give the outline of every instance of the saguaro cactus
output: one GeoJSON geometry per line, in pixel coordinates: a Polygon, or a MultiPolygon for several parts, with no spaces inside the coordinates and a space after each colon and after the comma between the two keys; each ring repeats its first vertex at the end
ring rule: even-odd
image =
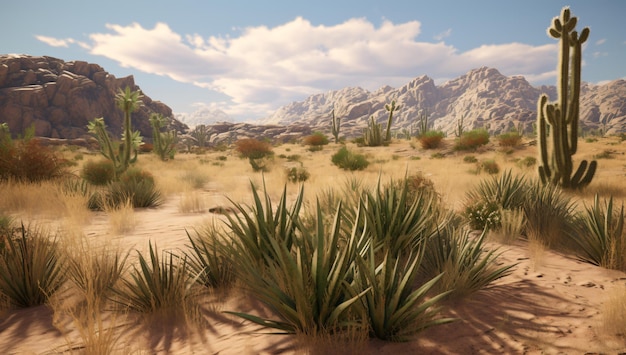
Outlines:
{"type": "Polygon", "coordinates": [[[396,101],[392,100],[391,104],[385,104],[385,110],[389,112],[387,124],[387,127],[385,139],[387,142],[391,141],[391,127],[393,116],[394,111],[396,111],[400,109],[400,105],[396,106],[396,101]]]}
{"type": "Polygon", "coordinates": [[[590,32],[586,26],[579,35],[575,28],[578,18],[570,16],[570,9],[566,7],[562,9],[561,16],[553,19],[552,26],[548,28],[548,35],[560,41],[560,50],[557,68],[558,80],[557,87],[558,97],[556,102],[548,102],[547,94],[542,94],[538,101],[537,125],[540,150],[540,158],[539,175],[543,183],[552,183],[568,189],[581,189],[590,183],[595,173],[597,166],[597,162],[583,160],[573,176],[573,170],[572,156],[577,152],[580,83],[582,51],[582,45],[587,39],[590,32]]]}
{"type": "Polygon", "coordinates": [[[166,119],[160,114],[154,113],[150,116],[149,120],[153,130],[153,140],[154,152],[163,161],[174,158],[175,150],[175,145],[177,138],[176,131],[172,130],[171,131],[161,132],[161,130],[166,124],[166,119]]]}
{"type": "Polygon", "coordinates": [[[339,143],[339,135],[340,129],[341,119],[340,117],[336,117],[335,115],[334,108],[332,111],[331,132],[334,137],[335,144],[339,143]]]}
{"type": "Polygon", "coordinates": [[[381,146],[383,143],[381,131],[381,124],[376,122],[373,116],[371,116],[368,126],[364,132],[364,145],[372,147],[377,146],[381,146]]]}

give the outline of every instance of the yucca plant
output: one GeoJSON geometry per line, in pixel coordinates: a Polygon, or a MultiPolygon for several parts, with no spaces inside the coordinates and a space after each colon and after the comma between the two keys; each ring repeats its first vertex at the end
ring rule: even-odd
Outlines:
{"type": "Polygon", "coordinates": [[[493,282],[510,274],[515,264],[498,267],[495,261],[498,256],[496,248],[487,252],[484,244],[486,232],[481,233],[478,237],[472,239],[468,230],[463,231],[455,228],[447,228],[440,231],[428,241],[421,266],[422,275],[428,279],[443,273],[442,280],[433,288],[439,292],[451,291],[449,297],[454,298],[464,297],[488,286],[493,282]]]}
{"type": "Polygon", "coordinates": [[[523,175],[514,175],[511,170],[507,170],[499,176],[495,176],[481,181],[478,186],[469,191],[466,195],[467,204],[476,203],[480,201],[488,203],[494,203],[502,209],[513,210],[521,208],[527,197],[529,186],[526,179],[523,175]]]}
{"type": "Polygon", "coordinates": [[[44,304],[59,288],[66,281],[66,275],[62,272],[64,268],[63,260],[60,256],[56,239],[38,229],[27,228],[22,225],[17,235],[11,234],[5,240],[5,247],[0,249],[0,292],[8,298],[13,306],[24,308],[44,304]]]}
{"type": "Polygon", "coordinates": [[[436,200],[433,194],[417,192],[417,196],[409,196],[408,180],[406,178],[399,184],[392,183],[381,187],[379,182],[378,187],[373,191],[368,191],[364,193],[363,207],[369,226],[368,232],[371,236],[376,249],[383,247],[390,249],[393,255],[397,256],[401,250],[414,250],[422,241],[448,222],[449,218],[442,217],[436,200]]]}
{"type": "Polygon", "coordinates": [[[585,213],[580,217],[580,232],[574,240],[578,246],[577,251],[580,258],[586,262],[603,267],[608,268],[626,271],[626,235],[624,232],[624,208],[623,204],[619,209],[614,209],[612,197],[605,201],[601,202],[597,194],[594,199],[594,204],[590,207],[586,207],[585,213]]]}
{"type": "Polygon", "coordinates": [[[250,262],[251,258],[244,255],[236,258],[237,262],[236,266],[250,292],[273,311],[278,319],[272,320],[249,314],[238,312],[228,312],[263,326],[275,329],[283,333],[317,334],[330,333],[344,329],[357,317],[352,314],[353,305],[369,290],[354,289],[354,281],[357,255],[365,234],[359,233],[356,227],[346,241],[341,242],[341,203],[336,210],[335,217],[329,232],[324,226],[324,219],[321,209],[317,206],[317,224],[313,230],[303,230],[303,236],[290,246],[276,238],[269,239],[267,247],[272,250],[265,254],[266,267],[260,268],[257,263],[250,262]]]}
{"type": "Polygon", "coordinates": [[[190,295],[190,287],[195,282],[189,271],[187,259],[176,256],[171,252],[163,252],[165,258],[160,258],[156,247],[149,243],[149,260],[137,251],[139,267],[134,264],[129,277],[122,278],[121,284],[113,289],[115,296],[114,301],[130,310],[142,313],[149,313],[166,310],[178,310],[186,304],[190,295]]]}
{"type": "Polygon", "coordinates": [[[196,275],[196,282],[205,287],[222,287],[229,286],[234,280],[234,272],[232,262],[229,258],[226,250],[217,239],[220,237],[216,227],[213,225],[202,231],[198,232],[193,236],[186,232],[189,240],[191,252],[185,252],[191,274],[196,275]]]}
{"type": "Polygon", "coordinates": [[[435,305],[451,291],[442,292],[434,296],[430,295],[430,291],[443,275],[437,276],[413,290],[415,281],[423,255],[423,248],[411,254],[406,258],[396,257],[388,249],[381,263],[377,264],[373,248],[369,248],[369,255],[365,258],[359,257],[359,280],[364,288],[370,289],[362,299],[365,308],[371,331],[371,335],[379,339],[395,341],[409,341],[418,333],[430,327],[451,322],[455,319],[442,317],[439,312],[440,308],[435,305]]]}
{"type": "Polygon", "coordinates": [[[233,242],[240,251],[245,253],[241,256],[250,257],[261,263],[265,263],[268,255],[272,258],[271,253],[277,251],[270,247],[273,239],[285,244],[286,248],[290,249],[296,238],[297,221],[303,201],[303,185],[301,186],[298,195],[290,209],[287,205],[287,190],[285,184],[278,206],[274,209],[263,179],[264,191],[264,199],[262,200],[255,185],[250,182],[254,200],[254,206],[246,206],[233,202],[235,209],[241,213],[227,215],[228,220],[227,224],[234,238],[233,242]]]}

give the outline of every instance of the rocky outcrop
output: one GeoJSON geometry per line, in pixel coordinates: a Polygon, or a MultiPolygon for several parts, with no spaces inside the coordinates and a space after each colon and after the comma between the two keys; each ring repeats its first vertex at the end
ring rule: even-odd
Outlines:
{"type": "MultiPolygon", "coordinates": [[[[133,90],[139,90],[132,76],[117,78],[107,72],[99,65],[80,61],[66,62],[57,58],[49,57],[2,55],[0,59],[0,122],[6,122],[14,134],[22,133],[33,124],[36,136],[54,138],[68,139],[85,138],[87,134],[87,123],[97,117],[104,117],[109,130],[115,136],[120,136],[122,129],[123,113],[115,104],[114,98],[118,91],[128,86],[133,90]]],[[[170,128],[182,132],[187,130],[186,126],[173,118],[172,110],[162,102],[152,100],[143,93],[143,106],[132,115],[133,128],[139,130],[144,137],[150,138],[152,134],[148,119],[151,113],[158,113],[169,119],[170,128]]]]}
{"type": "Polygon", "coordinates": [[[222,143],[230,144],[239,139],[246,138],[267,139],[277,143],[284,143],[296,140],[304,136],[312,134],[313,132],[310,126],[305,124],[273,125],[260,125],[245,123],[219,122],[211,125],[209,130],[210,138],[209,142],[214,145],[222,143]]]}
{"type": "MultiPolygon", "coordinates": [[[[330,131],[331,109],[342,118],[342,136],[359,136],[371,115],[385,126],[387,114],[383,105],[395,99],[402,107],[394,116],[393,129],[400,130],[416,123],[421,109],[429,113],[430,123],[436,128],[452,135],[459,119],[463,119],[464,129],[486,128],[493,134],[505,132],[520,126],[526,131],[531,131],[536,118],[537,101],[541,93],[546,93],[552,98],[556,98],[556,88],[552,86],[534,87],[521,76],[506,77],[493,68],[482,67],[438,86],[427,76],[421,76],[397,89],[385,86],[374,92],[370,92],[361,88],[350,88],[314,95],[301,102],[295,102],[281,108],[262,122],[284,125],[294,123],[311,125],[315,130],[330,131]]],[[[603,85],[584,84],[581,93],[581,126],[588,128],[601,128],[603,120],[609,133],[626,131],[626,82],[622,79],[603,85]]]]}

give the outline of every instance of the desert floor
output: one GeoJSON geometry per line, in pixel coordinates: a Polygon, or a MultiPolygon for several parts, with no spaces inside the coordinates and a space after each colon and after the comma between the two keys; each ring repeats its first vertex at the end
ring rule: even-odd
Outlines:
{"type": "MultiPolygon", "coordinates": [[[[109,315],[105,321],[118,327],[117,353],[226,354],[339,353],[380,354],[422,353],[427,354],[568,354],[601,353],[614,354],[626,352],[624,335],[615,334],[605,326],[605,304],[619,292],[625,298],[626,274],[583,263],[570,256],[530,247],[526,241],[520,240],[508,245],[488,244],[502,252],[497,262],[504,264],[517,263],[512,274],[498,281],[491,287],[450,305],[445,312],[459,321],[425,330],[416,340],[405,344],[368,340],[345,346],[334,344],[308,349],[294,336],[275,335],[221,312],[227,310],[267,313],[264,308],[237,292],[211,296],[200,326],[186,325],[163,316],[147,318],[109,315]]],[[[186,232],[223,218],[207,212],[210,207],[229,205],[228,197],[236,201],[245,201],[250,197],[249,180],[261,184],[260,174],[252,172],[247,162],[223,152],[207,153],[203,159],[218,162],[218,156],[229,155],[222,164],[184,165],[186,161],[198,160],[198,156],[179,154],[173,162],[161,163],[154,160],[141,166],[152,171],[167,194],[165,202],[160,208],[134,210],[132,227],[123,232],[112,230],[110,216],[103,212],[93,212],[81,228],[86,238],[143,251],[151,240],[163,249],[184,248],[188,242],[186,232]],[[191,191],[192,195],[201,200],[201,208],[194,212],[181,213],[181,205],[191,192],[173,186],[172,182],[186,169],[206,171],[210,178],[203,188],[191,191]]],[[[378,178],[401,177],[406,173],[421,172],[433,180],[437,189],[452,208],[461,209],[465,191],[489,175],[468,173],[473,167],[463,162],[464,155],[473,154],[479,159],[495,159],[502,169],[509,167],[534,178],[535,168],[517,168],[514,161],[527,156],[536,156],[536,147],[527,145],[506,154],[494,146],[472,153],[457,153],[443,148],[444,158],[432,158],[432,152],[412,147],[402,140],[384,148],[361,148],[376,162],[364,172],[352,174],[343,172],[330,164],[330,156],[337,148],[331,144],[321,152],[312,153],[297,145],[285,145],[275,148],[276,154],[301,154],[303,163],[311,173],[311,179],[305,185],[305,194],[311,196],[326,187],[339,184],[351,176],[358,176],[371,183],[378,178]]],[[[0,354],[50,354],[80,351],[80,347],[71,349],[80,337],[71,319],[56,313],[55,308],[47,305],[18,310],[5,310],[0,313],[0,354]]],[[[622,161],[626,145],[613,138],[606,138],[594,143],[582,143],[581,153],[574,159],[588,158],[607,150],[611,150],[616,159],[601,160],[598,175],[589,188],[591,192],[578,197],[582,202],[591,200],[594,192],[625,193],[622,182],[626,169],[622,161]]],[[[278,159],[273,171],[265,176],[268,188],[278,194],[285,181],[278,159]]],[[[27,218],[63,231],[62,219],[23,214],[27,218]]],[[[289,192],[297,193],[297,185],[289,185],[289,192]]],[[[625,196],[617,196],[620,203],[625,196]]]]}

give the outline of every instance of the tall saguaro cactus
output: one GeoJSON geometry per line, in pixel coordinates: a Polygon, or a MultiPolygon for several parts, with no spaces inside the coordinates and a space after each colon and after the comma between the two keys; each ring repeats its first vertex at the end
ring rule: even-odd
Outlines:
{"type": "Polygon", "coordinates": [[[552,183],[568,189],[581,189],[590,183],[595,173],[597,166],[597,162],[583,160],[574,174],[572,159],[577,150],[579,111],[580,80],[581,74],[582,46],[589,36],[589,28],[585,27],[579,35],[575,29],[577,18],[571,16],[569,8],[564,7],[560,16],[553,19],[552,25],[548,29],[548,35],[560,41],[559,61],[557,66],[558,82],[557,89],[558,97],[556,102],[548,102],[547,94],[542,94],[538,101],[537,125],[540,150],[540,158],[539,175],[543,183],[552,183]]]}
{"type": "Polygon", "coordinates": [[[335,111],[333,108],[332,112],[331,131],[331,132],[334,137],[335,144],[339,143],[339,134],[340,130],[341,118],[335,116],[335,111]]]}
{"type": "Polygon", "coordinates": [[[387,127],[385,139],[387,142],[391,141],[391,126],[394,112],[400,109],[400,105],[396,105],[396,101],[392,100],[391,104],[385,104],[385,110],[389,112],[387,124],[387,127]]]}

